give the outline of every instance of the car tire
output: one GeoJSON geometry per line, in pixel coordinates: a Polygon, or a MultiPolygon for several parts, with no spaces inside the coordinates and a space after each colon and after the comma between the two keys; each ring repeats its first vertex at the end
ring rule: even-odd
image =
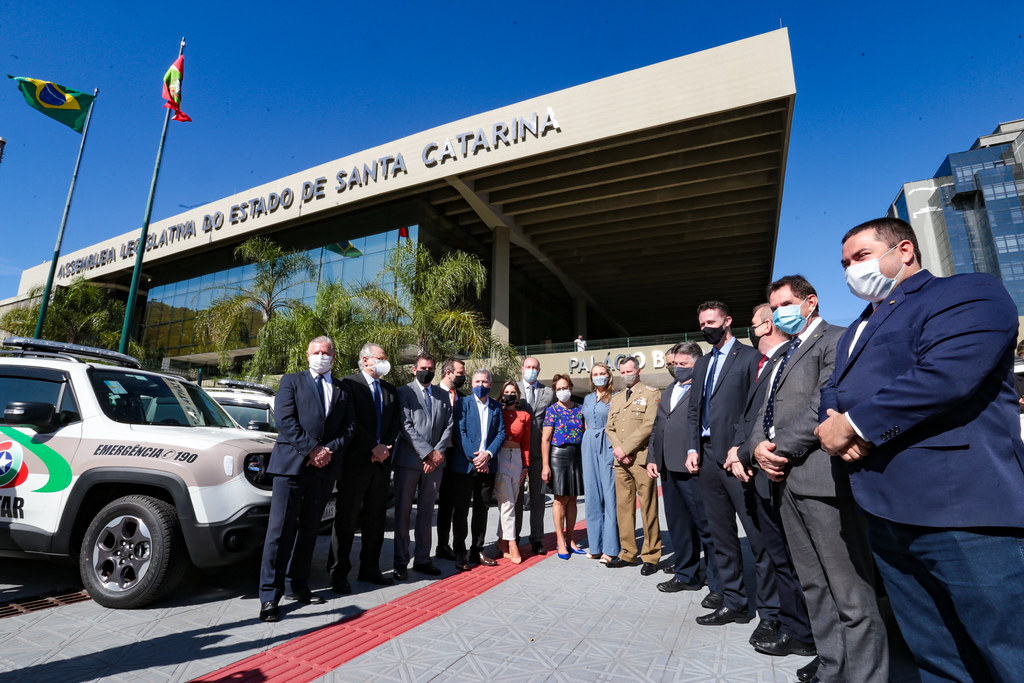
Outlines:
{"type": "Polygon", "coordinates": [[[158,599],[174,588],[183,577],[188,565],[188,557],[176,510],[173,505],[158,499],[141,495],[130,495],[115,500],[107,505],[93,518],[84,535],[79,558],[79,569],[84,586],[94,601],[105,607],[127,609],[141,607],[158,599]]]}

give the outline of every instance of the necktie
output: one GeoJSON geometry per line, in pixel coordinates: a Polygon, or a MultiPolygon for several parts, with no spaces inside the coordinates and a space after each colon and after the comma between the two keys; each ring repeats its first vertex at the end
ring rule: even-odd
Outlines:
{"type": "Polygon", "coordinates": [[[702,400],[702,429],[709,430],[710,426],[709,420],[710,398],[714,390],[715,376],[717,363],[720,353],[718,349],[712,348],[712,359],[709,372],[703,387],[702,400]]]}
{"type": "Polygon", "coordinates": [[[451,403],[453,407],[454,407],[456,400],[456,393],[454,389],[449,389],[451,403]]]}
{"type": "Polygon", "coordinates": [[[429,386],[423,388],[424,399],[428,412],[431,408],[430,386],[429,386]]]}
{"type": "Polygon", "coordinates": [[[755,381],[758,381],[760,377],[761,371],[769,358],[765,355],[763,353],[759,361],[755,381]]]}
{"type": "Polygon", "coordinates": [[[632,392],[632,388],[627,388],[626,391],[626,398],[627,402],[630,400],[632,392]]]}
{"type": "Polygon", "coordinates": [[[317,374],[315,378],[320,401],[322,406],[324,406],[325,415],[326,413],[326,408],[328,404],[325,397],[325,387],[324,376],[321,374],[317,374]]]}
{"type": "Polygon", "coordinates": [[[372,385],[372,391],[375,404],[376,414],[376,438],[378,443],[380,443],[381,433],[381,427],[382,405],[378,381],[374,381],[372,385]]]}
{"type": "Polygon", "coordinates": [[[535,399],[535,386],[532,384],[527,384],[527,396],[531,409],[536,410],[535,399]]]}
{"type": "Polygon", "coordinates": [[[765,414],[763,422],[763,429],[766,437],[772,438],[771,433],[774,427],[774,402],[776,391],[780,383],[783,372],[788,362],[803,341],[799,338],[795,338],[788,351],[781,361],[773,379],[765,409],[765,414]]]}

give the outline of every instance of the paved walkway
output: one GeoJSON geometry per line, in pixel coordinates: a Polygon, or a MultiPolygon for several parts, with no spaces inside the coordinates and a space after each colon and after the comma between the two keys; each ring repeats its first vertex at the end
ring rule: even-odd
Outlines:
{"type": "MultiPolygon", "coordinates": [[[[317,606],[282,603],[282,621],[271,625],[257,621],[256,564],[250,564],[215,576],[192,578],[170,599],[140,610],[107,610],[90,601],[0,619],[0,679],[7,681],[221,681],[411,681],[485,679],[536,681],[796,681],[795,671],[809,658],[773,658],[757,654],[746,641],[757,622],[705,628],[693,622],[705,591],[661,594],[655,586],[668,575],[641,576],[638,568],[610,569],[579,554],[564,562],[551,552],[516,566],[506,561],[455,576],[451,562],[437,562],[446,575],[428,580],[411,571],[409,581],[385,589],[353,581],[354,595],[338,597],[323,589],[328,604],[317,606]]],[[[0,566],[0,594],[5,599],[39,588],[40,581],[69,581],[70,572],[33,561],[4,561],[0,566]]],[[[325,565],[328,538],[319,538],[312,586],[327,586],[325,565]]],[[[904,657],[897,657],[893,680],[913,681],[904,657]]],[[[391,544],[386,542],[381,568],[389,569],[391,544]]]]}

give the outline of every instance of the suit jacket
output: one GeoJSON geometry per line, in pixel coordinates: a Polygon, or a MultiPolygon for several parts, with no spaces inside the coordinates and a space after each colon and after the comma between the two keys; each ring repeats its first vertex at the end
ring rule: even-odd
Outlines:
{"type": "MultiPolygon", "coordinates": [[[[761,354],[755,349],[736,340],[727,356],[719,361],[723,364],[717,384],[712,388],[709,416],[711,439],[706,448],[719,465],[724,465],[729,449],[736,444],[736,424],[742,418],[750,388],[754,381],[761,354]]],[[[689,420],[688,449],[700,452],[701,427],[703,414],[702,397],[705,379],[713,355],[709,353],[696,360],[691,390],[695,397],[690,401],[688,411],[689,420]]]]}
{"type": "Polygon", "coordinates": [[[872,313],[870,305],[839,341],[835,369],[822,393],[819,419],[830,408],[845,412],[874,446],[865,458],[850,466],[852,490],[857,503],[871,514],[902,523],[934,527],[1024,527],[1024,444],[1021,440],[1017,398],[1011,378],[1018,323],[1016,308],[1001,282],[988,274],[965,274],[939,279],[924,269],[905,279],[872,313]],[[851,340],[861,321],[867,322],[850,355],[851,340]]]}
{"type": "Polygon", "coordinates": [[[791,342],[786,342],[778,347],[770,359],[766,362],[759,375],[755,374],[755,381],[750,390],[741,420],[737,424],[735,440],[738,449],[737,457],[746,468],[754,468],[754,484],[756,492],[763,498],[767,499],[771,497],[771,482],[756,469],[756,464],[753,460],[753,449],[764,439],[763,422],[757,422],[757,417],[761,412],[767,398],[772,372],[784,356],[791,342]]]}
{"type": "Polygon", "coordinates": [[[659,404],[648,447],[647,462],[654,462],[660,470],[666,469],[675,472],[688,473],[685,463],[687,452],[689,422],[688,417],[689,403],[693,394],[692,383],[674,409],[671,408],[672,396],[679,383],[673,383],[663,391],[661,400],[659,404]]]}
{"type": "Polygon", "coordinates": [[[352,439],[353,427],[352,396],[341,381],[331,377],[332,394],[329,411],[325,413],[323,397],[318,392],[316,382],[308,370],[282,376],[275,402],[275,411],[279,430],[267,470],[269,474],[297,476],[307,461],[309,453],[315,446],[325,446],[334,453],[330,464],[324,469],[327,474],[336,476],[340,471],[342,458],[352,439]]]}
{"type": "MultiPolygon", "coordinates": [[[[801,343],[779,375],[774,404],[774,417],[776,453],[790,460],[785,479],[785,486],[797,495],[826,497],[850,495],[847,467],[841,459],[833,458],[820,449],[820,442],[813,432],[819,423],[818,414],[821,390],[830,379],[835,364],[837,343],[845,328],[830,325],[822,320],[806,340],[801,343]]],[[[754,427],[755,432],[763,423],[770,388],[765,390],[765,401],[758,412],[754,427]]]]}
{"type": "Polygon", "coordinates": [[[628,401],[625,390],[618,392],[611,397],[606,427],[609,442],[613,449],[619,447],[628,455],[635,456],[637,465],[642,466],[646,465],[650,439],[662,396],[657,390],[639,382],[633,388],[628,401]]]}
{"type": "MultiPolygon", "coordinates": [[[[371,389],[362,372],[357,372],[341,380],[353,396],[355,428],[351,447],[345,461],[348,466],[370,465],[371,450],[377,445],[376,430],[377,422],[375,405],[371,389]]],[[[379,383],[382,404],[380,444],[395,446],[401,427],[401,416],[395,386],[381,379],[379,383]]],[[[391,458],[384,462],[390,467],[391,458]]]]}
{"type": "Polygon", "coordinates": [[[393,454],[395,466],[421,470],[424,459],[435,449],[444,454],[451,441],[453,411],[448,394],[435,385],[429,385],[430,405],[426,405],[421,384],[414,380],[397,389],[402,419],[402,430],[393,454]]]}
{"type": "MultiPolygon", "coordinates": [[[[446,467],[462,474],[468,474],[474,471],[473,461],[475,452],[480,450],[481,434],[479,413],[476,405],[477,399],[473,394],[459,400],[456,405],[456,412],[454,418],[457,431],[455,456],[448,458],[446,467]]],[[[489,451],[493,457],[497,455],[505,439],[503,411],[500,405],[495,399],[487,398],[488,422],[485,450],[489,451]]],[[[495,471],[492,463],[491,472],[495,471]]]]}
{"type": "Polygon", "coordinates": [[[519,380],[517,384],[521,395],[520,404],[520,409],[530,413],[532,417],[530,436],[530,453],[536,457],[532,462],[539,463],[540,459],[543,423],[545,418],[546,409],[556,401],[553,389],[538,383],[535,402],[536,406],[529,403],[525,381],[519,380]]]}

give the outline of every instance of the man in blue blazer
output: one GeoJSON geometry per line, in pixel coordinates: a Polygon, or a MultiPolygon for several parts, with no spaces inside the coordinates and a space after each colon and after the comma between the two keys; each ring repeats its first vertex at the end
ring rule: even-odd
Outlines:
{"type": "Polygon", "coordinates": [[[286,570],[292,586],[291,599],[307,604],[321,604],[325,600],[309,591],[308,580],[316,536],[327,495],[341,468],[341,459],[353,433],[352,397],[340,381],[331,377],[330,372],[335,354],[333,341],[328,337],[317,337],[309,343],[306,353],[311,369],[282,376],[276,399],[276,413],[279,430],[267,470],[273,476],[271,506],[262,560],[259,592],[261,603],[260,620],[277,621],[279,617],[278,603],[284,591],[286,570]]]}
{"type": "Polygon", "coordinates": [[[470,561],[492,567],[497,563],[483,552],[486,531],[488,507],[493,494],[494,476],[490,463],[494,455],[498,453],[505,439],[503,412],[499,403],[489,397],[492,380],[490,370],[478,368],[472,375],[472,395],[461,398],[457,403],[454,419],[457,432],[455,439],[456,453],[446,461],[446,476],[451,478],[454,509],[453,522],[453,540],[456,571],[468,571],[470,561]],[[466,540],[470,505],[473,510],[470,553],[467,558],[466,540]]]}
{"type": "Polygon", "coordinates": [[[916,237],[907,222],[884,217],[854,227],[843,237],[842,260],[850,290],[871,303],[838,341],[835,369],[821,396],[818,434],[824,449],[848,462],[853,496],[867,515],[869,541],[902,633],[919,666],[923,680],[1021,680],[1024,664],[1021,634],[1024,623],[1024,445],[1021,441],[1018,404],[1011,377],[1018,322],[1015,306],[1000,282],[988,274],[972,273],[938,279],[922,268],[916,237]]]}

